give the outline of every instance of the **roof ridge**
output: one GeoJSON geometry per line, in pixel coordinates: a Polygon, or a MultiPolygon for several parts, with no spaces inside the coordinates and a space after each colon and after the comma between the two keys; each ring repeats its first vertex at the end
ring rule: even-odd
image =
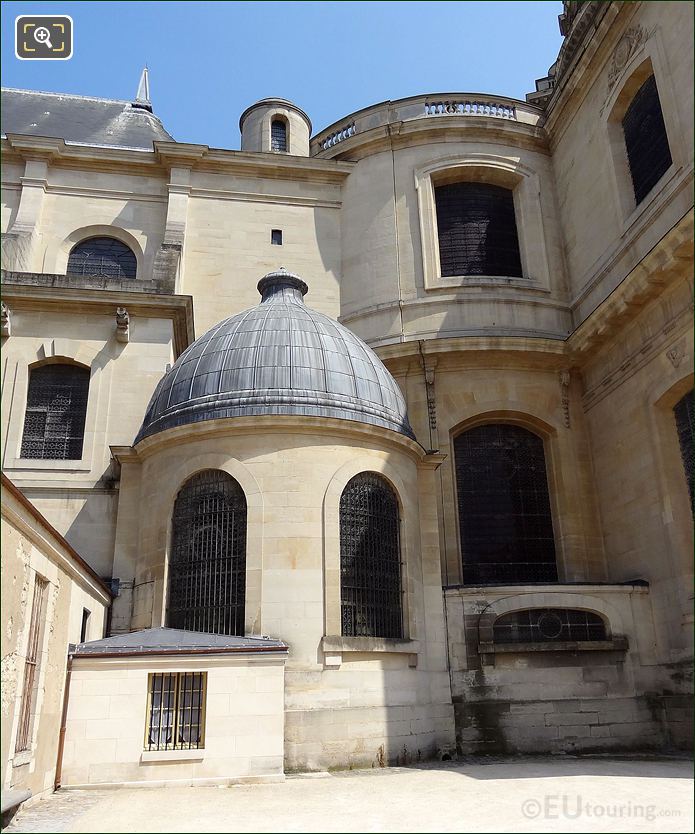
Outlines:
{"type": "Polygon", "coordinates": [[[132,104],[131,100],[123,99],[115,99],[100,97],[77,94],[35,90],[23,88],[15,88],[2,86],[0,89],[3,92],[11,92],[67,98],[71,98],[83,100],[123,104],[132,104]]]}

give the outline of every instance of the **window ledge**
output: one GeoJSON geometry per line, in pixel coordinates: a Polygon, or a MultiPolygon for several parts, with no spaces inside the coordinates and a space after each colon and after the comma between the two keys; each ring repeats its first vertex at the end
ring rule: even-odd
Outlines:
{"type": "Polygon", "coordinates": [[[30,763],[33,759],[33,750],[31,748],[15,754],[12,760],[12,767],[18,767],[23,766],[30,763]]]}
{"type": "Polygon", "coordinates": [[[419,642],[406,639],[383,638],[377,637],[358,637],[332,636],[322,637],[322,650],[327,651],[354,652],[380,652],[415,653],[419,652],[419,642]]]}
{"type": "Polygon", "coordinates": [[[5,471],[14,470],[59,471],[84,472],[91,472],[89,464],[83,459],[78,460],[70,459],[47,459],[17,458],[8,462],[5,467],[5,471]]]}
{"type": "Polygon", "coordinates": [[[449,290],[453,288],[476,287],[486,287],[491,286],[530,290],[537,292],[550,293],[550,289],[532,278],[512,276],[459,275],[461,276],[439,276],[437,285],[426,288],[430,290],[449,290]]]}
{"type": "Polygon", "coordinates": [[[329,635],[322,638],[321,647],[324,654],[324,661],[327,666],[339,666],[342,662],[342,654],[347,653],[392,653],[408,655],[409,665],[414,668],[417,664],[417,657],[419,650],[419,642],[414,640],[373,637],[350,637],[329,635]]]}
{"type": "Polygon", "coordinates": [[[628,647],[627,636],[616,636],[612,639],[603,641],[582,641],[548,642],[502,643],[483,642],[478,645],[478,654],[513,653],[544,652],[579,651],[627,651],[628,647]]]}
{"type": "Polygon", "coordinates": [[[146,750],[141,752],[141,762],[154,762],[202,760],[204,757],[205,751],[203,747],[196,749],[170,750],[146,750]]]}

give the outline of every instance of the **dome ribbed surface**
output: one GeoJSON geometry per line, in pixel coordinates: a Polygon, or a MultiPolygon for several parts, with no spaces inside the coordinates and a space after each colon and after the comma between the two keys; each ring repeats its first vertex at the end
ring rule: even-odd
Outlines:
{"type": "Polygon", "coordinates": [[[396,382],[375,353],[353,333],[332,319],[306,306],[303,300],[307,285],[297,276],[281,271],[266,275],[258,284],[263,300],[257,306],[220,322],[187,348],[157,386],[135,442],[170,428],[214,419],[269,415],[295,415],[344,419],[384,427],[413,438],[404,399],[396,382]]]}

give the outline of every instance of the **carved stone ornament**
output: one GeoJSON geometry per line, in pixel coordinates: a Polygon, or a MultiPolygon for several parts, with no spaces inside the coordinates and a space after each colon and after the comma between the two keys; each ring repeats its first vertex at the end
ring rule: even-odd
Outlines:
{"type": "Polygon", "coordinates": [[[609,94],[621,76],[623,70],[634,54],[648,38],[650,34],[640,25],[628,28],[614,50],[609,67],[608,78],[608,88],[609,94]]]}
{"type": "Polygon", "coordinates": [[[565,427],[570,428],[569,392],[571,377],[569,370],[564,370],[559,372],[559,378],[561,397],[561,404],[563,412],[564,422],[565,427]]]}
{"type": "Polygon", "coordinates": [[[675,369],[678,367],[685,356],[684,346],[684,342],[680,341],[671,347],[665,354],[675,369]]]}
{"type": "Polygon", "coordinates": [[[425,377],[427,397],[427,404],[430,429],[435,430],[437,426],[436,399],[434,386],[435,380],[435,370],[433,366],[425,366],[425,377]]]}
{"type": "Polygon", "coordinates": [[[116,311],[116,337],[117,341],[127,343],[129,340],[129,315],[127,309],[119,306],[116,311]]]}
{"type": "Polygon", "coordinates": [[[11,315],[10,310],[4,302],[0,302],[1,306],[0,319],[0,336],[10,336],[11,332],[11,315]]]}

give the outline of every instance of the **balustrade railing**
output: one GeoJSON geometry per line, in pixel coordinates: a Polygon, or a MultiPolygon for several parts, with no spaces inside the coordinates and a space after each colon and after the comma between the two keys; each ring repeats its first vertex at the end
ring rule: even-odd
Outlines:
{"type": "Polygon", "coordinates": [[[334,132],[323,138],[321,145],[322,149],[325,150],[352,136],[357,132],[355,122],[353,121],[334,132]]]}
{"type": "Polygon", "coordinates": [[[463,115],[488,116],[516,120],[515,106],[498,102],[470,100],[444,100],[442,101],[426,101],[424,107],[425,116],[448,115],[463,115]]]}

